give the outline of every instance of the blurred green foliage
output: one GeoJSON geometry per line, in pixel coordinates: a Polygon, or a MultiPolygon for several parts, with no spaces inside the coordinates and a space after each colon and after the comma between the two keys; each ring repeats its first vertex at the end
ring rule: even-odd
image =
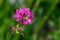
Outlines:
{"type": "MultiPolygon", "coordinates": [[[[24,40],[22,39],[27,40],[60,40],[60,0],[0,0],[0,40],[24,40]],[[26,26],[24,30],[24,37],[21,36],[21,33],[17,34],[17,33],[12,34],[12,32],[13,31],[9,30],[9,26],[14,26],[16,23],[17,25],[17,23],[13,17],[13,13],[14,14],[16,9],[18,8],[19,9],[21,7],[25,7],[23,6],[29,7],[34,14],[34,19],[32,20],[32,24],[31,25],[27,24],[29,25],[24,25],[26,26]]],[[[21,27],[21,26],[19,23],[20,27],[21,27]]]]}

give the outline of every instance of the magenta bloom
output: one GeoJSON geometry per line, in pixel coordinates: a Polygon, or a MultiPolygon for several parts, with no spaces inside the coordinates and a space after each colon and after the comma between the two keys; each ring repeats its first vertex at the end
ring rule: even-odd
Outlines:
{"type": "Polygon", "coordinates": [[[33,18],[33,15],[31,11],[30,13],[30,8],[27,8],[26,7],[22,8],[18,9],[20,10],[16,9],[16,12],[13,16],[16,20],[17,21],[21,24],[31,24],[33,22],[31,22],[33,18]]]}

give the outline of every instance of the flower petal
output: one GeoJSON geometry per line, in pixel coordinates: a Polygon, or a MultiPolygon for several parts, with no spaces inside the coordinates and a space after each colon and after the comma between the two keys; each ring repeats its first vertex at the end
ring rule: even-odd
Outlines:
{"type": "Polygon", "coordinates": [[[19,12],[18,8],[17,10],[16,8],[16,14],[20,13],[19,12]]]}
{"type": "Polygon", "coordinates": [[[32,21],[31,18],[28,18],[27,20],[29,24],[33,23],[30,21],[32,21]]]}

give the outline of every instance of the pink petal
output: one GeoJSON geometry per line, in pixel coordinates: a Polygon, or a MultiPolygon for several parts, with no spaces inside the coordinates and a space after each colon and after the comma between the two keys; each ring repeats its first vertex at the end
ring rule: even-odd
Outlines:
{"type": "Polygon", "coordinates": [[[20,14],[24,14],[24,12],[23,8],[20,8],[19,13],[20,14]]]}
{"type": "Polygon", "coordinates": [[[28,8],[26,9],[30,11],[30,8],[28,8]]]}
{"type": "Polygon", "coordinates": [[[22,20],[24,21],[20,21],[20,24],[25,24],[23,25],[28,24],[28,21],[26,20],[22,20]]]}
{"type": "Polygon", "coordinates": [[[15,19],[17,15],[14,14],[13,16],[15,19]]]}
{"type": "Polygon", "coordinates": [[[23,24],[28,24],[28,21],[24,21],[23,24]]]}
{"type": "Polygon", "coordinates": [[[30,21],[32,21],[31,18],[28,18],[27,20],[29,24],[33,23],[30,21]]]}
{"type": "Polygon", "coordinates": [[[30,11],[30,8],[28,8],[24,7],[25,12],[26,11],[30,11]]]}
{"type": "Polygon", "coordinates": [[[20,12],[18,11],[20,10],[16,9],[16,14],[20,12]]]}
{"type": "Polygon", "coordinates": [[[19,21],[19,18],[17,18],[16,21],[19,21]]]}
{"type": "Polygon", "coordinates": [[[30,15],[32,13],[28,12],[23,13],[26,15],[30,15]]]}

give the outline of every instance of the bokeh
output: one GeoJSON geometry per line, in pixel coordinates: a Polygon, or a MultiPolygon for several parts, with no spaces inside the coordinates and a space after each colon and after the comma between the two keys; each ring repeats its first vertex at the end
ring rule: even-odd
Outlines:
{"type": "MultiPolygon", "coordinates": [[[[0,40],[60,40],[60,0],[0,0],[0,40]],[[19,9],[21,7],[26,7],[32,9],[29,11],[33,12],[34,16],[34,19],[32,20],[32,24],[25,25],[24,34],[24,38],[21,34],[21,32],[17,34],[18,33],[11,33],[14,31],[10,30],[9,29],[10,26],[14,26],[19,22],[15,22],[17,21],[13,18],[13,14],[15,13],[16,9],[19,9]]],[[[19,23],[19,28],[21,26],[19,23]]]]}

